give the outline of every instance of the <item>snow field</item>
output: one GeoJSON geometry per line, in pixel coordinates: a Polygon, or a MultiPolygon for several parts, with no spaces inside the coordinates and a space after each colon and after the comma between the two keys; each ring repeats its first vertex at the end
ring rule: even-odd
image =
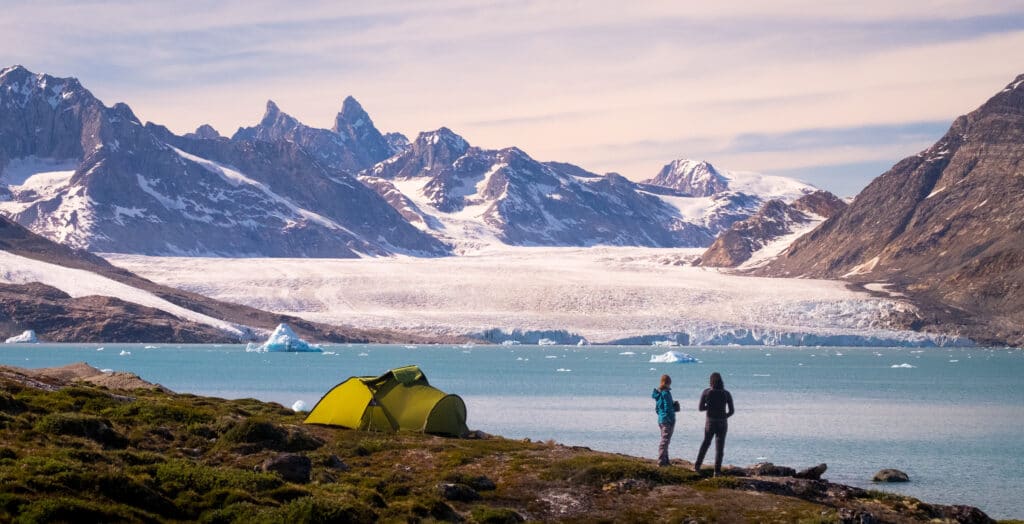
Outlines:
{"type": "Polygon", "coordinates": [[[74,298],[95,295],[115,297],[125,301],[161,310],[183,319],[211,326],[236,336],[242,336],[245,332],[237,326],[181,307],[171,303],[148,292],[87,271],[68,268],[15,255],[5,251],[0,251],[0,282],[12,284],[23,284],[38,282],[61,290],[74,298]]]}

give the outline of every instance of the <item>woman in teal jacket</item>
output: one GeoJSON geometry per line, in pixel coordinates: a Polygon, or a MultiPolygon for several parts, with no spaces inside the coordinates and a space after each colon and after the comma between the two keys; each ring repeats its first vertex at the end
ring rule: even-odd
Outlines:
{"type": "Polygon", "coordinates": [[[659,455],[658,460],[659,466],[669,466],[668,450],[669,444],[673,433],[676,420],[673,400],[670,389],[671,383],[670,375],[662,375],[659,387],[653,390],[652,397],[656,402],[656,412],[658,415],[658,422],[661,433],[661,438],[659,446],[659,455]]]}

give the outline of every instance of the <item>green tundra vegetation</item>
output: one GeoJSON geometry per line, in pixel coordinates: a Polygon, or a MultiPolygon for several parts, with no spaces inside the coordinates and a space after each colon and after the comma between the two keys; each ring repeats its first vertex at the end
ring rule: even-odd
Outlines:
{"type": "Polygon", "coordinates": [[[83,383],[48,387],[0,374],[0,521],[27,522],[395,522],[455,521],[496,523],[529,521],[628,522],[836,522],[863,510],[892,522],[926,522],[941,515],[935,507],[907,497],[861,490],[839,502],[823,499],[820,493],[801,495],[781,484],[741,477],[704,478],[690,471],[686,462],[660,469],[650,460],[543,442],[520,441],[478,434],[474,439],[455,439],[405,432],[386,434],[302,424],[303,416],[276,404],[249,399],[229,400],[172,393],[157,387],[121,391],[83,383]],[[287,456],[306,468],[293,475],[267,465],[287,456]]]}

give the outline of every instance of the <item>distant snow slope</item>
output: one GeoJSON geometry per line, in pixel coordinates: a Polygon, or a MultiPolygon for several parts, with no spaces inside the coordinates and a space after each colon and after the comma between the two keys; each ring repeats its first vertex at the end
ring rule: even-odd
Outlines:
{"type": "Polygon", "coordinates": [[[472,334],[492,328],[529,331],[565,330],[597,343],[649,336],[672,336],[685,333],[691,343],[846,344],[936,344],[923,334],[890,329],[892,316],[914,309],[906,302],[851,292],[839,281],[742,277],[686,265],[700,250],[602,247],[590,248],[495,248],[470,256],[423,259],[401,257],[378,259],[200,259],[107,255],[111,262],[158,282],[224,300],[338,325],[396,329],[435,334],[472,334]]]}
{"type": "Polygon", "coordinates": [[[126,285],[88,271],[73,269],[15,255],[5,251],[0,251],[0,282],[14,284],[23,284],[38,282],[61,290],[74,298],[94,295],[114,297],[129,302],[165,311],[182,319],[208,325],[237,336],[241,336],[245,333],[235,325],[173,304],[146,291],[126,285]]]}

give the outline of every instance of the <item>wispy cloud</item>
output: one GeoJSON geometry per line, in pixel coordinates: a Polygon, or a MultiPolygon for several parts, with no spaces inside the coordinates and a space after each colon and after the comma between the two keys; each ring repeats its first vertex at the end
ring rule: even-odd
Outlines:
{"type": "MultiPolygon", "coordinates": [[[[811,159],[826,173],[833,166],[899,160],[954,117],[975,107],[1024,68],[1024,6],[1013,2],[985,1],[898,2],[875,0],[852,4],[782,0],[741,3],[646,2],[629,6],[609,0],[578,3],[541,1],[347,2],[315,1],[298,4],[268,0],[153,2],[42,0],[7,3],[0,24],[0,61],[80,79],[107,103],[124,100],[142,117],[184,132],[207,120],[225,132],[256,120],[267,98],[310,124],[327,126],[346,94],[356,95],[383,129],[414,133],[447,125],[484,147],[519,146],[539,158],[577,162],[589,168],[644,179],[677,155],[700,155],[727,168],[801,171],[811,159]]],[[[851,171],[835,168],[836,178],[848,179],[851,171]]]]}

